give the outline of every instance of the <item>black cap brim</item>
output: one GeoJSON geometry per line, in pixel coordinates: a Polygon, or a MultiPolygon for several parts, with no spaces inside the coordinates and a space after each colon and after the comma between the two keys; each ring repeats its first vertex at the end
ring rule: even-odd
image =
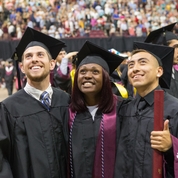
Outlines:
{"type": "Polygon", "coordinates": [[[101,60],[98,60],[96,56],[98,56],[104,60],[107,64],[109,68],[109,74],[113,73],[113,72],[122,62],[125,58],[118,55],[114,54],[103,48],[94,44],[89,41],[86,41],[80,50],[77,55],[76,65],[77,69],[78,67],[87,56],[93,56],[93,60],[95,64],[96,63],[102,66],[103,68],[101,60]]]}
{"type": "Polygon", "coordinates": [[[163,70],[163,75],[160,77],[159,82],[160,86],[163,88],[170,88],[170,84],[172,75],[172,69],[174,53],[174,48],[161,45],[151,44],[150,43],[134,42],[134,49],[143,49],[156,56],[161,59],[163,70]]]}
{"type": "Polygon", "coordinates": [[[30,42],[35,41],[39,42],[45,45],[50,53],[53,59],[56,59],[57,56],[60,51],[63,47],[66,47],[65,43],[61,41],[47,35],[31,28],[29,27],[28,26],[20,41],[17,47],[16,46],[16,50],[12,56],[12,59],[18,60],[20,63],[21,59],[21,58],[27,46],[30,42]]]}
{"type": "Polygon", "coordinates": [[[177,35],[172,32],[174,27],[177,22],[170,24],[166,26],[160,28],[151,32],[150,32],[145,41],[147,43],[163,44],[168,41],[169,41],[173,39],[177,39],[177,35]]]}

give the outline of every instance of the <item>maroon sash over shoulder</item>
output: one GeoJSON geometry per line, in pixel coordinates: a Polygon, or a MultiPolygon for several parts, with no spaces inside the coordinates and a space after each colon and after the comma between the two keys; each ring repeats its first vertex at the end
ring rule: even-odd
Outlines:
{"type": "MultiPolygon", "coordinates": [[[[113,109],[110,113],[106,114],[103,114],[103,117],[101,121],[99,134],[96,147],[94,164],[93,171],[93,178],[101,178],[103,177],[108,178],[112,178],[114,174],[114,168],[116,153],[116,111],[117,99],[115,98],[114,102],[115,102],[113,109]]],[[[77,113],[73,113],[70,109],[70,114],[69,125],[70,129],[75,118],[75,114],[77,113]]]]}
{"type": "Polygon", "coordinates": [[[101,124],[100,127],[100,131],[96,148],[95,156],[94,169],[93,174],[93,178],[99,178],[103,177],[102,175],[102,171],[104,171],[104,177],[107,178],[113,178],[114,172],[116,152],[116,105],[117,103],[115,98],[115,104],[111,113],[105,114],[103,115],[104,129],[104,152],[104,165],[102,165],[102,151],[101,144],[102,140],[101,129],[101,124]]]}

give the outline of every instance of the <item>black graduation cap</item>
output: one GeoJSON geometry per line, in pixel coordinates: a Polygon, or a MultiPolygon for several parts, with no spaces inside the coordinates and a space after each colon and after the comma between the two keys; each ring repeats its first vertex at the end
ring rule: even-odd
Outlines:
{"type": "Polygon", "coordinates": [[[147,43],[151,43],[160,44],[167,45],[167,43],[169,40],[178,39],[177,35],[172,32],[174,27],[177,22],[170,24],[166,26],[160,28],[151,32],[150,32],[145,41],[147,43]]]}
{"type": "Polygon", "coordinates": [[[53,59],[56,59],[57,56],[60,51],[63,47],[66,47],[65,43],[52,37],[47,35],[43,33],[33,29],[34,28],[27,27],[27,28],[22,37],[17,47],[16,46],[16,50],[14,53],[12,57],[12,59],[18,60],[20,63],[21,59],[21,58],[24,52],[27,48],[27,47],[34,46],[40,46],[46,49],[51,55],[53,59]]]}
{"type": "Polygon", "coordinates": [[[134,49],[143,49],[147,51],[151,54],[155,56],[159,64],[159,60],[161,60],[163,69],[163,74],[159,79],[159,83],[162,88],[168,88],[169,90],[170,86],[171,79],[172,73],[172,69],[174,53],[174,48],[161,45],[151,44],[150,43],[134,42],[134,49]]]}
{"type": "Polygon", "coordinates": [[[47,50],[51,55],[53,59],[57,59],[56,58],[60,51],[63,47],[66,47],[65,43],[61,41],[47,35],[38,31],[33,29],[34,28],[27,27],[22,37],[11,58],[15,60],[16,62],[15,61],[17,71],[18,85],[19,86],[18,89],[21,89],[20,74],[18,62],[21,62],[21,59],[24,52],[28,47],[35,46],[40,46],[47,50]]]}
{"type": "Polygon", "coordinates": [[[99,46],[96,45],[89,41],[86,41],[80,50],[77,55],[76,66],[76,68],[80,67],[82,65],[91,63],[95,63],[101,66],[110,74],[112,74],[115,69],[120,65],[120,63],[126,58],[112,53],[99,46]]]}

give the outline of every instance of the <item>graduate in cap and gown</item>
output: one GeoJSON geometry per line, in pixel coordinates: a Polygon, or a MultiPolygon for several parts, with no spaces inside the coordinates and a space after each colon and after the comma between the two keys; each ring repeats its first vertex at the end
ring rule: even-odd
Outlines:
{"type": "Polygon", "coordinates": [[[71,98],[69,127],[70,131],[69,135],[70,165],[70,178],[100,178],[104,177],[108,178],[112,178],[114,174],[114,168],[116,152],[117,139],[116,135],[119,134],[119,125],[117,113],[123,103],[121,98],[113,94],[109,74],[111,74],[115,69],[124,59],[124,58],[114,54],[88,41],[86,41],[78,53],[76,61],[76,69],[73,88],[71,98]]]}
{"type": "MultiPolygon", "coordinates": [[[[177,98],[178,98],[178,36],[174,33],[173,32],[174,27],[176,23],[171,23],[173,24],[168,25],[151,32],[150,33],[147,37],[145,41],[145,42],[149,43],[160,44],[171,47],[175,48],[174,55],[174,57],[172,69],[172,73],[170,89],[166,91],[169,93],[177,98]]],[[[167,59],[170,60],[172,59],[167,59]]]]}
{"type": "Polygon", "coordinates": [[[71,93],[72,84],[71,81],[71,76],[70,74],[73,68],[71,60],[77,53],[76,51],[67,53],[65,49],[63,48],[62,48],[58,55],[56,59],[56,63],[55,67],[53,71],[53,83],[52,85],[57,88],[59,88],[69,93],[71,93]]]}
{"type": "Polygon", "coordinates": [[[4,138],[4,144],[0,144],[4,159],[8,161],[14,178],[65,178],[67,175],[67,161],[68,123],[68,109],[69,97],[67,93],[59,89],[52,88],[50,82],[50,70],[53,70],[55,64],[54,60],[58,54],[60,50],[65,44],[58,40],[33,29],[28,27],[25,32],[14,53],[12,59],[16,59],[16,63],[22,62],[20,64],[21,71],[25,73],[27,77],[27,82],[25,87],[6,99],[0,103],[0,120],[2,131],[0,134],[0,143],[2,138],[4,138]]]}
{"type": "Polygon", "coordinates": [[[124,81],[125,77],[123,79],[123,77],[122,73],[126,66],[127,66],[126,61],[127,60],[129,56],[121,53],[116,50],[112,48],[112,49],[108,50],[111,52],[117,55],[121,56],[125,58],[121,64],[117,67],[116,68],[110,76],[112,88],[113,93],[124,98],[128,98],[129,91],[127,89],[124,81]]]}
{"type": "Polygon", "coordinates": [[[3,81],[5,82],[6,90],[7,88],[8,95],[12,95],[13,91],[14,82],[16,77],[16,72],[13,62],[13,60],[9,58],[8,60],[7,58],[5,69],[4,67],[3,77],[2,75],[3,79],[3,81]]]}
{"type": "Polygon", "coordinates": [[[154,90],[164,90],[161,88],[169,88],[170,85],[172,64],[174,54],[174,50],[173,48],[160,45],[155,45],[153,44],[134,42],[134,50],[128,63],[128,76],[131,83],[137,90],[137,94],[134,100],[132,100],[129,104],[122,107],[120,111],[121,130],[117,150],[117,154],[115,168],[115,178],[151,178],[153,177],[152,173],[153,149],[155,149],[162,152],[164,158],[163,167],[164,173],[162,173],[163,177],[170,178],[178,177],[177,167],[178,161],[177,152],[178,154],[178,112],[177,108],[178,104],[178,99],[172,96],[165,91],[164,92],[164,110],[163,117],[164,127],[163,131],[153,131],[154,115],[154,90]]]}

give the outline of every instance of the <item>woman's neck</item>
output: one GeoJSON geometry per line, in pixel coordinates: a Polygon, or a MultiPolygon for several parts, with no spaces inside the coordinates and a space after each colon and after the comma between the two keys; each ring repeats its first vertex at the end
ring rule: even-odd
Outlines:
{"type": "Polygon", "coordinates": [[[86,96],[85,94],[84,99],[85,97],[85,102],[87,106],[91,106],[98,105],[99,101],[100,101],[100,97],[94,96],[90,97],[92,96],[86,96]]]}

